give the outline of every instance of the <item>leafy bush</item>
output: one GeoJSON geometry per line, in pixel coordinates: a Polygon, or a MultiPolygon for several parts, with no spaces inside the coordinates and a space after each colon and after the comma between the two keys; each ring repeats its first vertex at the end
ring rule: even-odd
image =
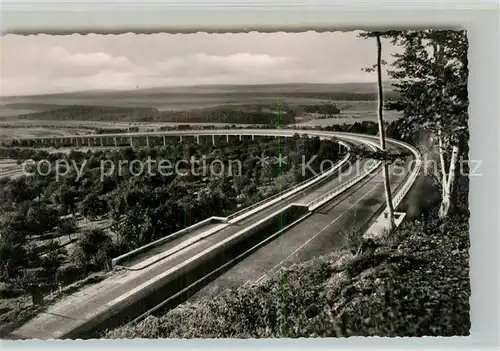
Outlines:
{"type": "Polygon", "coordinates": [[[5,299],[18,297],[20,294],[20,292],[15,290],[11,284],[0,282],[0,299],[5,299]]]}
{"type": "Polygon", "coordinates": [[[28,228],[32,233],[36,234],[40,234],[53,228],[58,224],[59,220],[59,215],[58,210],[42,202],[35,202],[28,210],[26,216],[26,223],[28,228]]]}
{"type": "Polygon", "coordinates": [[[57,270],[55,278],[59,285],[68,285],[83,278],[85,275],[85,271],[81,269],[74,264],[70,263],[59,267],[57,270]]]}
{"type": "Polygon", "coordinates": [[[99,270],[105,267],[110,259],[114,249],[111,237],[102,230],[98,229],[91,229],[83,232],[75,249],[72,255],[72,260],[76,265],[78,267],[83,268],[87,268],[90,270],[99,270]]]}
{"type": "Polygon", "coordinates": [[[59,236],[63,236],[67,235],[71,241],[71,234],[75,233],[78,228],[76,221],[72,218],[66,218],[68,219],[61,220],[57,228],[57,232],[59,236]]]}

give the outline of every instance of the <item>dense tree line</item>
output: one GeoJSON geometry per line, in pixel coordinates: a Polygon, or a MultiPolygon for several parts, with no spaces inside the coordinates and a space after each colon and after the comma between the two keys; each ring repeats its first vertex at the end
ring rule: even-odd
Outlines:
{"type": "Polygon", "coordinates": [[[130,127],[128,128],[96,128],[94,131],[95,134],[118,134],[134,132],[138,132],[140,128],[136,127],[130,127]]]}
{"type": "Polygon", "coordinates": [[[206,123],[229,123],[252,124],[263,124],[273,126],[283,124],[290,124],[295,122],[294,114],[287,111],[282,111],[278,116],[278,112],[253,110],[224,107],[219,107],[215,108],[187,111],[164,111],[161,115],[161,121],[168,122],[206,123]]]}
{"type": "Polygon", "coordinates": [[[10,291],[29,291],[30,283],[65,285],[73,276],[77,279],[91,272],[105,269],[111,258],[214,215],[225,216],[306,179],[320,170],[321,160],[338,161],[338,147],[335,142],[297,136],[292,138],[249,140],[216,146],[199,144],[169,144],[160,148],[142,149],[123,148],[89,152],[73,151],[68,154],[51,154],[45,151],[33,149],[10,149],[10,157],[49,161],[41,170],[48,175],[23,176],[15,179],[4,178],[0,180],[0,210],[2,214],[0,226],[0,282],[8,283],[10,291]],[[187,159],[181,174],[162,174],[158,168],[162,159],[173,163],[187,159]],[[63,159],[74,164],[68,174],[57,180],[54,165],[63,159]],[[105,218],[111,221],[111,228],[83,229],[81,224],[105,218]],[[138,175],[136,168],[130,166],[135,160],[151,164],[150,172],[138,175]],[[212,174],[213,170],[207,169],[216,159],[228,171],[212,174]],[[303,159],[309,160],[314,155],[319,156],[310,166],[314,171],[302,169],[303,159]],[[281,153],[287,162],[280,164],[272,161],[281,153]],[[267,157],[270,164],[258,164],[262,157],[267,157]],[[117,167],[112,172],[102,166],[111,164],[117,167]],[[233,165],[234,173],[229,173],[229,165],[233,165]],[[66,243],[61,246],[61,238],[66,243]]]}
{"type": "MultiPolygon", "coordinates": [[[[224,123],[257,124],[276,125],[278,120],[277,113],[271,111],[255,110],[251,110],[247,108],[229,107],[225,107],[207,108],[195,110],[181,111],[160,111],[154,108],[138,107],[106,107],[73,105],[59,108],[53,110],[37,112],[21,115],[17,117],[21,119],[38,120],[77,120],[100,121],[160,122],[209,123],[224,123]]],[[[294,116],[292,112],[282,110],[280,118],[280,123],[287,124],[294,122],[294,116]]]]}
{"type": "Polygon", "coordinates": [[[302,109],[307,113],[315,113],[327,115],[335,115],[340,113],[340,110],[336,105],[332,104],[326,104],[322,105],[309,105],[301,106],[302,109]]]}

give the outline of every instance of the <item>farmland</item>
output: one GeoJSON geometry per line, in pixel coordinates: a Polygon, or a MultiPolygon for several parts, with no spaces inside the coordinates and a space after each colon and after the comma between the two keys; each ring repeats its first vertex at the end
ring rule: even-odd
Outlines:
{"type": "MultiPolygon", "coordinates": [[[[80,92],[60,94],[12,97],[4,97],[0,100],[1,104],[0,117],[5,122],[49,121],[127,123],[194,123],[271,124],[278,120],[282,124],[299,123],[321,117],[351,118],[373,120],[376,101],[375,89],[373,83],[359,83],[357,84],[301,84],[179,87],[143,89],[135,91],[122,91],[80,92]],[[340,113],[333,116],[317,116],[310,110],[322,111],[326,105],[340,109],[340,113]]],[[[394,97],[390,85],[386,85],[386,94],[389,99],[394,97]]]]}

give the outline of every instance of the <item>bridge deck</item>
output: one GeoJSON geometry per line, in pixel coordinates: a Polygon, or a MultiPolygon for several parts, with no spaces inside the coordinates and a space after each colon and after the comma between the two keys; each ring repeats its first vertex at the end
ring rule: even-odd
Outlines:
{"type": "MultiPolygon", "coordinates": [[[[380,170],[374,174],[344,193],[333,201],[318,209],[309,217],[284,233],[278,238],[262,247],[244,259],[192,296],[189,301],[196,301],[203,297],[212,297],[218,295],[227,289],[236,288],[247,283],[252,283],[267,277],[279,271],[280,267],[288,267],[293,264],[306,261],[322,255],[334,252],[344,245],[346,240],[344,233],[348,231],[359,231],[361,226],[372,220],[374,213],[385,204],[385,198],[382,172],[380,170]]],[[[391,190],[396,191],[403,184],[407,174],[396,174],[391,174],[391,190]]]]}
{"type": "MultiPolygon", "coordinates": [[[[118,301],[122,300],[144,288],[157,279],[161,274],[226,238],[293,202],[305,203],[319,194],[323,193],[337,186],[355,176],[356,172],[352,171],[342,177],[334,176],[317,187],[310,188],[288,199],[279,202],[235,224],[229,225],[204,239],[167,256],[159,261],[138,270],[121,270],[106,280],[77,292],[61,300],[11,334],[12,338],[35,339],[44,339],[59,338],[102,312],[107,311],[118,301]]],[[[180,246],[182,241],[173,241],[166,245],[125,264],[129,267],[133,267],[167,250],[180,246]]],[[[315,231],[308,229],[319,225],[332,216],[323,214],[323,220],[316,223],[308,219],[293,228],[283,237],[297,237],[301,235],[294,233],[300,224],[302,232],[315,231]]],[[[270,243],[281,250],[280,238],[270,243]]],[[[368,186],[376,190],[375,183],[380,183],[380,179],[376,179],[368,186]]],[[[192,239],[201,231],[196,231],[189,234],[192,239]]],[[[350,200],[345,199],[337,204],[347,204],[350,200]]],[[[289,249],[293,249],[295,245],[291,244],[289,249]]],[[[341,208],[335,211],[346,211],[341,208]]],[[[364,163],[367,161],[362,160],[357,162],[364,163]]],[[[186,240],[186,236],[182,236],[183,240],[186,240]]],[[[358,200],[357,204],[362,205],[358,200]]],[[[360,166],[361,171],[364,166],[360,166]]],[[[319,214],[314,214],[318,218],[319,214]]]]}
{"type": "MultiPolygon", "coordinates": [[[[229,225],[208,237],[140,270],[124,270],[101,282],[77,292],[49,307],[46,312],[42,313],[12,333],[10,337],[23,339],[32,338],[44,339],[53,338],[58,338],[105,310],[110,308],[116,300],[124,298],[140,286],[154,280],[160,274],[222,240],[234,234],[259,220],[286,206],[292,202],[300,202],[301,198],[308,196],[310,192],[314,192],[318,189],[310,189],[293,197],[279,202],[234,224],[229,225]]],[[[321,191],[326,191],[355,176],[354,172],[341,178],[334,176],[321,186],[321,191]]],[[[142,261],[151,257],[147,254],[127,264],[129,266],[135,266],[140,265],[142,261]]],[[[181,240],[176,240],[166,244],[163,248],[174,248],[174,244],[180,245],[181,240]]],[[[191,238],[201,232],[197,231],[190,234],[191,238]]]]}
{"type": "Polygon", "coordinates": [[[205,233],[205,232],[213,230],[220,226],[220,223],[211,223],[196,229],[189,233],[187,233],[158,246],[137,255],[131,257],[121,262],[119,265],[120,266],[132,269],[136,269],[147,264],[148,261],[153,262],[161,258],[164,253],[173,250],[185,241],[194,239],[205,233]]]}

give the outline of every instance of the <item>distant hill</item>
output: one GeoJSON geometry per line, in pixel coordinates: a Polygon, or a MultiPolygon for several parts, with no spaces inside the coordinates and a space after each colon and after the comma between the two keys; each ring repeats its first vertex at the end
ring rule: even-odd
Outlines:
{"type": "MultiPolygon", "coordinates": [[[[11,119],[58,120],[113,120],[146,121],[155,120],[180,122],[178,118],[184,122],[186,118],[206,121],[207,116],[213,116],[213,109],[230,108],[230,110],[237,110],[244,105],[265,106],[280,104],[293,108],[303,106],[322,105],[336,101],[376,101],[377,96],[375,83],[310,84],[306,83],[295,83],[291,84],[231,85],[208,85],[139,89],[127,91],[90,91],[30,96],[6,97],[1,98],[0,116],[11,119]],[[191,111],[189,118],[176,112],[191,111]],[[207,114],[207,109],[212,112],[207,114]]],[[[387,98],[395,97],[389,82],[384,83],[387,98]]],[[[218,119],[223,119],[232,124],[234,117],[229,118],[227,113],[221,115],[217,112],[218,119]]],[[[251,119],[261,119],[252,115],[251,119]]],[[[207,122],[217,122],[215,119],[207,122]]]]}
{"type": "MultiPolygon", "coordinates": [[[[337,100],[374,100],[376,96],[376,88],[375,83],[312,84],[299,83],[291,84],[241,85],[209,85],[151,88],[145,89],[105,91],[101,90],[41,95],[5,97],[0,98],[0,104],[14,108],[21,108],[25,105],[35,106],[56,105],[80,105],[109,106],[111,101],[113,106],[128,106],[157,107],[150,104],[158,104],[157,100],[162,98],[167,100],[181,96],[186,100],[192,98],[216,98],[220,100],[224,99],[251,97],[271,97],[275,98],[278,94],[284,97],[308,97],[322,99],[329,98],[337,100]]],[[[384,87],[388,94],[392,93],[391,83],[385,82],[384,87]]]]}
{"type": "MultiPolygon", "coordinates": [[[[249,85],[237,84],[178,86],[146,88],[142,88],[131,90],[96,90],[51,94],[1,97],[0,102],[4,104],[8,104],[21,103],[30,101],[33,103],[37,102],[41,104],[54,103],[52,100],[66,99],[89,99],[109,96],[110,97],[131,97],[154,94],[164,94],[168,95],[187,94],[196,94],[259,93],[285,94],[296,93],[316,93],[320,94],[336,92],[337,93],[342,92],[348,94],[369,94],[377,92],[375,82],[371,83],[360,82],[362,83],[295,83],[273,84],[259,84],[249,85]]],[[[392,90],[391,82],[383,82],[384,88],[388,92],[392,90]]]]}
{"type": "Polygon", "coordinates": [[[41,120],[90,120],[94,121],[107,120],[127,120],[142,119],[146,117],[154,118],[160,115],[160,113],[157,109],[140,107],[136,108],[97,106],[83,106],[75,105],[71,106],[59,107],[55,109],[46,110],[38,112],[29,113],[16,116],[16,119],[41,120]]]}
{"type": "MultiPolygon", "coordinates": [[[[276,112],[266,111],[250,110],[246,108],[232,107],[220,107],[186,111],[160,111],[154,108],[136,107],[132,108],[126,107],[86,106],[73,105],[39,112],[23,114],[15,117],[16,120],[57,120],[94,121],[117,121],[140,122],[173,122],[196,123],[227,123],[260,124],[275,124],[278,120],[276,112]]],[[[279,119],[281,123],[295,123],[294,115],[284,110],[279,119]]]]}

